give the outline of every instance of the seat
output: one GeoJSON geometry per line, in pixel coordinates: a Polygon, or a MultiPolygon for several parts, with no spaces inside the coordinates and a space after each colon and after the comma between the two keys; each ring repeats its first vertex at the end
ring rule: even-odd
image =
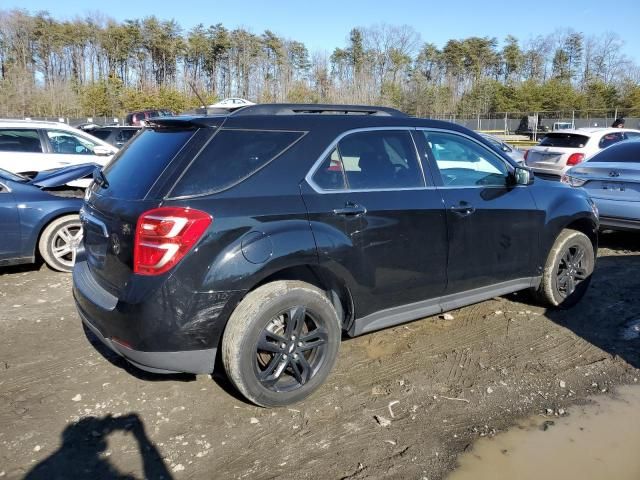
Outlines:
{"type": "MultiPolygon", "coordinates": [[[[366,152],[359,157],[358,166],[361,172],[357,180],[357,188],[386,188],[393,187],[395,178],[395,169],[386,153],[366,152]]],[[[351,182],[351,178],[348,180],[351,182]]]]}

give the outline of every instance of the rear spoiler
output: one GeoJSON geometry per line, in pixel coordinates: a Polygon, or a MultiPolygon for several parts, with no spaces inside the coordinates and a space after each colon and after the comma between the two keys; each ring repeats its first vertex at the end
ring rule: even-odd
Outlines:
{"type": "Polygon", "coordinates": [[[179,116],[153,117],[146,120],[145,125],[152,128],[218,128],[223,124],[227,117],[227,115],[214,115],[210,116],[179,116]]]}

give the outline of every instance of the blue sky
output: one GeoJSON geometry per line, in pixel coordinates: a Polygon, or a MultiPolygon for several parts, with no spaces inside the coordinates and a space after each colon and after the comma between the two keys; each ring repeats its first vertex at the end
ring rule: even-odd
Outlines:
{"type": "Polygon", "coordinates": [[[537,35],[546,35],[560,28],[570,28],[588,35],[602,35],[616,31],[625,42],[624,54],[640,64],[640,0],[594,1],[542,0],[524,1],[514,0],[497,2],[464,0],[437,2],[410,0],[375,1],[353,0],[322,0],[318,1],[266,0],[223,1],[209,0],[156,1],[142,0],[107,0],[102,2],[53,0],[1,0],[0,9],[23,8],[33,12],[46,9],[57,19],[69,19],[96,11],[117,20],[155,15],[162,19],[174,19],[186,30],[199,23],[207,25],[221,23],[228,28],[244,27],[257,34],[269,29],[284,37],[304,42],[310,50],[330,51],[345,45],[349,30],[355,26],[369,26],[381,23],[396,25],[408,24],[419,32],[423,41],[433,42],[440,47],[449,39],[473,36],[490,36],[502,41],[506,35],[513,34],[522,41],[537,35]]]}

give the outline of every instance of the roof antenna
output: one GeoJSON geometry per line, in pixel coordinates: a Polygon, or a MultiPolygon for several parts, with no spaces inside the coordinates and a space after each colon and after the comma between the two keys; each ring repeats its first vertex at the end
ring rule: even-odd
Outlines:
{"type": "Polygon", "coordinates": [[[202,106],[202,108],[206,108],[207,106],[205,102],[201,96],[199,94],[193,83],[194,82],[189,81],[188,84],[192,90],[193,92],[200,101],[202,106]]]}

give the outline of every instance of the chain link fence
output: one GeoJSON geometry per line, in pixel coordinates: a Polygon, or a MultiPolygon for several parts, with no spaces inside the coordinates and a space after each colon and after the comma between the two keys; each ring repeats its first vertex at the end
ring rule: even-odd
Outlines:
{"type": "MultiPolygon", "coordinates": [[[[625,119],[625,128],[640,129],[640,117],[625,117],[623,110],[591,110],[585,111],[576,110],[572,111],[547,111],[499,112],[491,114],[460,115],[450,114],[431,115],[430,118],[454,122],[474,130],[507,135],[517,133],[525,118],[529,124],[532,119],[537,118],[539,129],[544,128],[550,130],[566,128],[605,127],[610,127],[615,120],[621,117],[625,119]]],[[[533,129],[534,125],[529,125],[529,129],[533,129]]]]}

